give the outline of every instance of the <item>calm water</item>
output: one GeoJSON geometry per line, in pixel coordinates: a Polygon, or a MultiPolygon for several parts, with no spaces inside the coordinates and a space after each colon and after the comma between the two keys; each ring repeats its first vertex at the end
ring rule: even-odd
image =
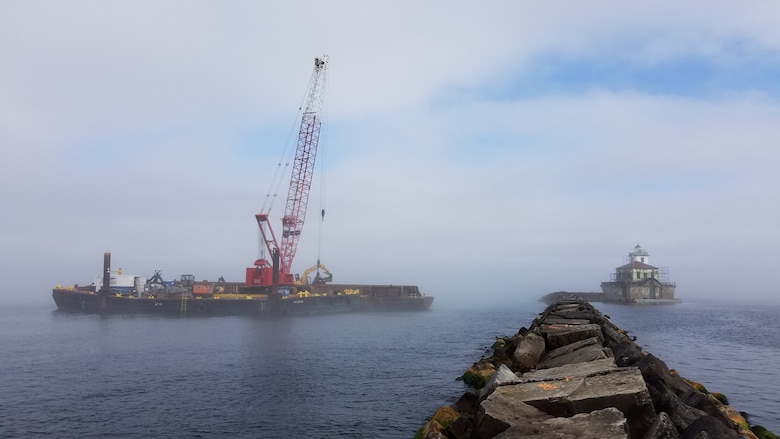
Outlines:
{"type": "MultiPolygon", "coordinates": [[[[74,315],[53,312],[54,306],[3,308],[0,313],[0,437],[281,437],[410,437],[439,406],[452,403],[466,390],[455,378],[487,351],[495,337],[512,334],[529,323],[545,306],[540,302],[474,311],[434,308],[430,312],[359,314],[268,320],[241,317],[185,318],[74,315]]],[[[780,432],[780,378],[777,367],[780,308],[684,304],[665,306],[629,307],[595,304],[618,325],[637,337],[638,343],[687,377],[702,382],[711,390],[725,393],[737,409],[751,413],[751,421],[780,432]]]]}
{"type": "Polygon", "coordinates": [[[654,354],[670,367],[678,370],[682,376],[702,383],[711,392],[717,391],[726,395],[732,407],[750,414],[750,423],[762,425],[776,433],[780,433],[780,355],[780,304],[766,305],[708,303],[685,303],[674,305],[640,306],[622,306],[596,303],[596,307],[604,313],[610,315],[613,322],[637,338],[636,342],[646,351],[654,354]]]}

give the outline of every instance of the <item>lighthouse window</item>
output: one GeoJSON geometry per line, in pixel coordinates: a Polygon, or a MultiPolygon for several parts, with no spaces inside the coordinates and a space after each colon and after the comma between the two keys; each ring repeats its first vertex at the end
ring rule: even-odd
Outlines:
{"type": "Polygon", "coordinates": [[[645,258],[643,256],[641,259],[641,262],[645,263],[643,262],[645,262],[645,258]]]}

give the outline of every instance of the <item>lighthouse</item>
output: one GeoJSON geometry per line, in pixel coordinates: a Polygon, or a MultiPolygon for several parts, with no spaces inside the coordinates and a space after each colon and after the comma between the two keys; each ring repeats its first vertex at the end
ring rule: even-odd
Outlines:
{"type": "Polygon", "coordinates": [[[680,301],[675,298],[675,284],[659,277],[659,268],[650,264],[649,253],[637,243],[633,250],[628,255],[628,263],[616,268],[609,282],[602,282],[601,286],[606,301],[624,303],[675,303],[680,301]]]}

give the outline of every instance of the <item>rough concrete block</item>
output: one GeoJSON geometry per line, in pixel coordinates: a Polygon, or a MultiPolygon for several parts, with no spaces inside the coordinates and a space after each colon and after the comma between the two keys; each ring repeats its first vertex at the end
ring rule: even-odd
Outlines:
{"type": "Polygon", "coordinates": [[[653,423],[646,420],[655,418],[655,412],[648,392],[641,374],[638,369],[631,367],[614,369],[594,375],[536,382],[527,382],[499,387],[493,392],[493,396],[507,400],[516,400],[529,404],[550,415],[558,417],[566,417],[611,407],[617,408],[624,413],[631,424],[632,419],[638,420],[639,425],[630,425],[633,431],[644,431],[653,423]]]}
{"type": "Polygon", "coordinates": [[[681,402],[680,400],[672,391],[665,389],[663,393],[657,392],[654,388],[650,388],[652,397],[655,405],[659,411],[663,411],[667,413],[671,421],[679,431],[683,431],[696,420],[707,415],[705,412],[689,406],[681,402]]]}
{"type": "Polygon", "coordinates": [[[502,364],[491,377],[488,382],[481,391],[480,396],[480,400],[485,398],[499,386],[508,383],[519,382],[520,378],[510,369],[505,365],[502,364]]]}
{"type": "Polygon", "coordinates": [[[512,362],[517,369],[523,372],[536,368],[539,361],[545,353],[546,345],[544,338],[536,333],[530,332],[520,340],[512,356],[512,362]]]}
{"type": "Polygon", "coordinates": [[[583,319],[591,320],[595,318],[597,313],[592,307],[582,303],[573,303],[569,304],[564,304],[548,308],[546,316],[558,316],[566,318],[583,319]]]}
{"type": "Polygon", "coordinates": [[[583,306],[581,302],[577,301],[572,301],[562,300],[551,306],[554,310],[574,309],[578,309],[583,306]]]}
{"type": "Polygon", "coordinates": [[[568,344],[593,337],[597,337],[603,345],[604,338],[600,326],[596,324],[580,325],[568,325],[564,324],[552,325],[541,324],[540,331],[545,335],[547,342],[548,349],[552,350],[568,344]]]}
{"type": "Polygon", "coordinates": [[[708,415],[706,415],[693,422],[683,433],[683,437],[686,438],[690,437],[693,438],[700,437],[724,439],[738,439],[739,435],[736,431],[731,429],[716,418],[708,415]]]}
{"type": "Polygon", "coordinates": [[[651,427],[645,434],[642,439],[681,439],[681,436],[675,427],[667,413],[664,412],[660,412],[651,427]]]}
{"type": "Polygon", "coordinates": [[[614,358],[606,358],[593,361],[573,364],[566,364],[561,366],[533,371],[525,373],[520,380],[523,382],[530,382],[580,377],[608,371],[617,368],[614,358]]]}
{"type": "Polygon", "coordinates": [[[599,345],[589,345],[579,349],[575,350],[567,354],[549,359],[545,358],[537,365],[537,369],[542,369],[562,366],[568,364],[572,364],[595,361],[596,360],[610,358],[612,355],[610,350],[599,345]]]}
{"type": "Polygon", "coordinates": [[[612,351],[618,365],[622,367],[632,366],[642,359],[643,355],[642,348],[637,345],[630,340],[626,339],[615,342],[609,340],[608,345],[612,351]]]}
{"type": "Polygon", "coordinates": [[[455,406],[456,410],[462,414],[475,414],[478,408],[479,402],[479,392],[473,389],[469,389],[456,401],[455,406]]]}
{"type": "Polygon", "coordinates": [[[596,337],[593,337],[585,339],[562,346],[555,349],[551,349],[544,355],[543,359],[550,359],[567,354],[571,353],[573,351],[592,345],[602,346],[601,341],[596,337]]]}
{"type": "Polygon", "coordinates": [[[552,314],[543,320],[543,324],[552,325],[585,325],[593,323],[588,319],[574,318],[562,316],[557,314],[552,314]]]}
{"type": "Polygon", "coordinates": [[[570,418],[554,418],[539,422],[528,424],[517,424],[510,426],[507,430],[496,436],[496,439],[547,439],[551,438],[564,439],[596,438],[601,439],[628,439],[629,435],[626,420],[622,412],[614,408],[607,408],[589,413],[576,415],[570,418]]]}
{"type": "MultiPolygon", "coordinates": [[[[521,423],[530,423],[537,422],[552,418],[552,416],[548,415],[536,408],[502,392],[494,391],[491,395],[480,404],[476,420],[476,424],[472,432],[472,438],[477,439],[485,439],[494,437],[508,428],[513,425],[521,423]]],[[[498,390],[507,386],[503,386],[496,389],[498,390]]]]}

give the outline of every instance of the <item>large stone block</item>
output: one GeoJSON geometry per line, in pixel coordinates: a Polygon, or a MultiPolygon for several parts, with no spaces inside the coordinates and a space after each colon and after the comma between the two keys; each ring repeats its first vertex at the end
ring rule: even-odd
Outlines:
{"type": "Polygon", "coordinates": [[[636,345],[633,341],[626,339],[614,342],[609,340],[608,345],[612,351],[618,365],[622,367],[625,367],[634,365],[643,358],[643,353],[642,348],[636,345]]]}
{"type": "Polygon", "coordinates": [[[592,345],[602,346],[601,340],[597,337],[590,337],[592,338],[583,339],[554,349],[550,349],[545,355],[544,358],[547,359],[555,358],[559,356],[567,354],[578,349],[592,345]]]}
{"type": "Polygon", "coordinates": [[[552,314],[543,319],[543,324],[552,325],[585,325],[593,323],[590,319],[572,318],[561,316],[557,314],[552,314]]]}
{"type": "MultiPolygon", "coordinates": [[[[542,358],[542,361],[548,361],[569,354],[574,351],[590,346],[596,346],[601,347],[602,345],[597,337],[591,337],[553,349],[548,350],[542,358]]],[[[556,366],[547,366],[551,368],[556,366]]]]}
{"type": "Polygon", "coordinates": [[[611,349],[602,347],[600,344],[590,344],[562,355],[551,358],[544,358],[537,366],[538,369],[552,368],[562,366],[568,364],[573,364],[593,361],[612,357],[611,349]]]}
{"type": "Polygon", "coordinates": [[[648,392],[641,374],[638,369],[631,367],[614,369],[593,375],[535,382],[527,382],[499,387],[490,395],[503,400],[516,400],[533,406],[545,413],[557,417],[568,417],[581,413],[585,413],[610,407],[616,408],[623,412],[629,421],[633,433],[647,430],[655,417],[655,412],[648,392]]]}
{"type": "Polygon", "coordinates": [[[531,331],[519,341],[512,357],[512,361],[516,369],[523,372],[536,368],[539,361],[546,351],[546,344],[543,337],[531,331]]]}
{"type": "Polygon", "coordinates": [[[594,319],[597,313],[595,309],[587,303],[579,302],[574,302],[570,303],[553,305],[547,309],[546,316],[556,316],[575,319],[585,319],[590,320],[594,319]]]}
{"type": "Polygon", "coordinates": [[[469,389],[455,402],[455,407],[458,412],[462,414],[476,414],[477,409],[478,409],[480,392],[474,389],[469,389]]]}
{"type": "Polygon", "coordinates": [[[432,419],[423,427],[422,434],[426,439],[438,437],[444,428],[453,422],[459,415],[457,411],[453,408],[448,406],[444,406],[437,410],[432,419]]]}
{"type": "Polygon", "coordinates": [[[698,419],[707,415],[705,412],[689,406],[681,402],[680,400],[672,391],[665,389],[662,393],[657,391],[653,386],[649,388],[655,406],[659,411],[663,411],[667,413],[671,421],[679,431],[684,431],[691,424],[698,419]]]}
{"type": "Polygon", "coordinates": [[[556,302],[550,306],[551,309],[556,311],[559,310],[575,309],[579,309],[585,306],[582,302],[575,300],[567,300],[563,299],[556,302]]]}
{"type": "Polygon", "coordinates": [[[475,363],[466,371],[462,377],[465,383],[477,387],[482,387],[487,383],[491,376],[495,373],[496,369],[492,362],[488,359],[484,358],[475,363]]]}
{"type": "Polygon", "coordinates": [[[488,396],[496,387],[509,383],[519,382],[520,378],[510,369],[505,365],[502,364],[490,378],[481,391],[480,396],[480,400],[488,396]]]}
{"type": "Polygon", "coordinates": [[[661,411],[650,428],[643,437],[643,439],[681,439],[681,436],[675,427],[667,413],[661,411]]]}
{"type": "Polygon", "coordinates": [[[730,439],[738,439],[739,435],[735,430],[729,428],[718,419],[712,416],[706,415],[696,420],[683,431],[683,438],[707,438],[730,439]]]}
{"type": "Polygon", "coordinates": [[[614,408],[607,408],[589,413],[576,415],[569,418],[553,418],[540,422],[513,425],[503,432],[496,436],[496,439],[547,439],[551,438],[560,439],[576,439],[587,438],[610,439],[628,439],[629,435],[626,420],[622,412],[614,408]]]}
{"type": "Polygon", "coordinates": [[[577,325],[558,324],[550,325],[544,324],[539,328],[547,341],[548,349],[552,350],[575,342],[593,337],[597,337],[603,345],[604,338],[599,324],[577,325]]]}
{"type": "Polygon", "coordinates": [[[605,372],[617,368],[613,357],[593,361],[573,364],[567,364],[553,368],[541,369],[525,373],[522,377],[520,381],[525,382],[535,382],[549,380],[554,380],[585,376],[605,372]]]}
{"type": "Polygon", "coordinates": [[[476,424],[472,432],[472,439],[485,439],[494,437],[514,424],[532,423],[542,421],[553,417],[532,406],[523,402],[507,393],[494,391],[491,395],[480,404],[476,420],[476,424]]]}

